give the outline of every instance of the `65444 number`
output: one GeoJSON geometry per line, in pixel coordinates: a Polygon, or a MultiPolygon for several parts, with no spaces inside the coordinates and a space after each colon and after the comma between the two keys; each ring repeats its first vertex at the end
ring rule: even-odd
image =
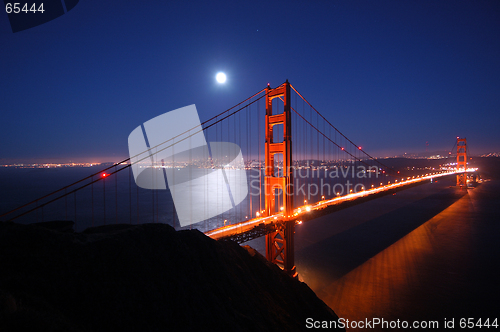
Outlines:
{"type": "Polygon", "coordinates": [[[42,13],[45,11],[43,7],[43,3],[40,3],[40,4],[37,9],[35,2],[29,8],[28,3],[24,3],[24,7],[23,5],[21,9],[21,3],[7,3],[6,6],[6,11],[8,14],[13,13],[17,14],[18,13],[23,12],[27,13],[30,12],[34,13],[38,12],[42,13]]]}

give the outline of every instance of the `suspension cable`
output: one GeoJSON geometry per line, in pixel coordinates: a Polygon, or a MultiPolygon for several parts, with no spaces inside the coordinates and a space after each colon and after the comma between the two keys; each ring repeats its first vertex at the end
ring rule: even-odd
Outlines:
{"type": "Polygon", "coordinates": [[[382,163],[375,158],[370,155],[365,151],[363,149],[359,149],[359,146],[354,143],[341,132],[334,126],[318,111],[295,89],[293,85],[290,84],[291,88],[312,108],[317,114],[333,128],[343,137],[354,146],[357,148],[367,156],[371,159],[375,161],[387,169],[393,172],[395,172],[393,169],[382,163]]]}
{"type": "MultiPolygon", "coordinates": [[[[190,132],[190,131],[199,127],[200,126],[196,126],[182,133],[144,151],[114,164],[90,175],[75,182],[65,186],[48,194],[0,215],[1,218],[40,201],[64,190],[66,190],[64,194],[58,197],[40,205],[10,219],[11,220],[16,219],[48,204],[88,186],[103,179],[100,177],[93,181],[93,177],[115,167],[115,171],[109,173],[105,176],[107,177],[132,166],[131,159],[150,151],[178,137],[190,132]],[[67,189],[90,178],[91,182],[77,188],[71,191],[67,192],[67,189]],[[129,163],[116,171],[116,166],[121,165],[129,161],[129,163]]],[[[175,145],[176,144],[185,140],[200,132],[204,131],[231,116],[239,112],[247,106],[246,105],[225,116],[184,138],[160,150],[158,150],[153,154],[156,154],[175,145]]],[[[262,93],[265,89],[264,88],[250,97],[204,122],[200,124],[203,125],[211,121],[230,111],[245,102],[262,93]]],[[[151,157],[149,155],[133,163],[135,164],[151,157]]],[[[248,106],[263,98],[265,95],[262,96],[249,103],[248,106]]]]}

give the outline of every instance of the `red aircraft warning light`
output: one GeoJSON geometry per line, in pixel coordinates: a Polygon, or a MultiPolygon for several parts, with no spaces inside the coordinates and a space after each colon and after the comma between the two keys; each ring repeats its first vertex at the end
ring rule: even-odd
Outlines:
{"type": "Polygon", "coordinates": [[[108,176],[110,174],[104,173],[102,173],[101,176],[102,177],[104,178],[108,176]]]}

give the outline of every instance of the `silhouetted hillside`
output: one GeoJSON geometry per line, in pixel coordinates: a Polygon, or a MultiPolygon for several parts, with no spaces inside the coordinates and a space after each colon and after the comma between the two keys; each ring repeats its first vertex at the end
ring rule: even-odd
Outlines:
{"type": "Polygon", "coordinates": [[[0,222],[0,331],[156,331],[179,330],[283,331],[304,330],[306,318],[311,317],[318,320],[337,320],[335,315],[305,284],[290,278],[277,267],[269,263],[251,248],[245,249],[232,242],[217,242],[196,231],[175,231],[171,226],[160,224],[148,224],[137,226],[120,225],[95,228],[79,234],[58,231],[37,225],[22,225],[0,222]]]}

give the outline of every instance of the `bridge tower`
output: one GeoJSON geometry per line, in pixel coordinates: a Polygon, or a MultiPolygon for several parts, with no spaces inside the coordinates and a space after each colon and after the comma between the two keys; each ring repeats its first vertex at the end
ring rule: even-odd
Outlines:
{"type": "Polygon", "coordinates": [[[466,171],[467,167],[467,149],[466,138],[461,138],[457,137],[457,171],[459,171],[464,170],[462,171],[463,172],[457,173],[457,186],[458,186],[462,187],[467,185],[466,180],[467,182],[467,175],[466,171]]]}
{"type": "Polygon", "coordinates": [[[266,257],[269,261],[278,265],[292,277],[296,277],[297,275],[294,263],[294,232],[295,222],[291,217],[293,213],[293,188],[291,122],[290,93],[290,85],[288,81],[276,88],[272,89],[268,86],[266,90],[266,107],[265,128],[266,132],[265,149],[265,213],[268,216],[281,212],[276,210],[277,206],[275,201],[277,194],[282,196],[283,205],[282,210],[284,218],[277,226],[277,230],[266,235],[266,257]],[[282,113],[273,114],[273,107],[272,102],[274,98],[279,98],[283,100],[284,108],[282,113]],[[273,131],[274,126],[282,124],[283,130],[282,140],[278,139],[274,140],[275,136],[273,131]],[[275,154],[281,154],[283,158],[282,170],[275,166],[275,154]]]}

